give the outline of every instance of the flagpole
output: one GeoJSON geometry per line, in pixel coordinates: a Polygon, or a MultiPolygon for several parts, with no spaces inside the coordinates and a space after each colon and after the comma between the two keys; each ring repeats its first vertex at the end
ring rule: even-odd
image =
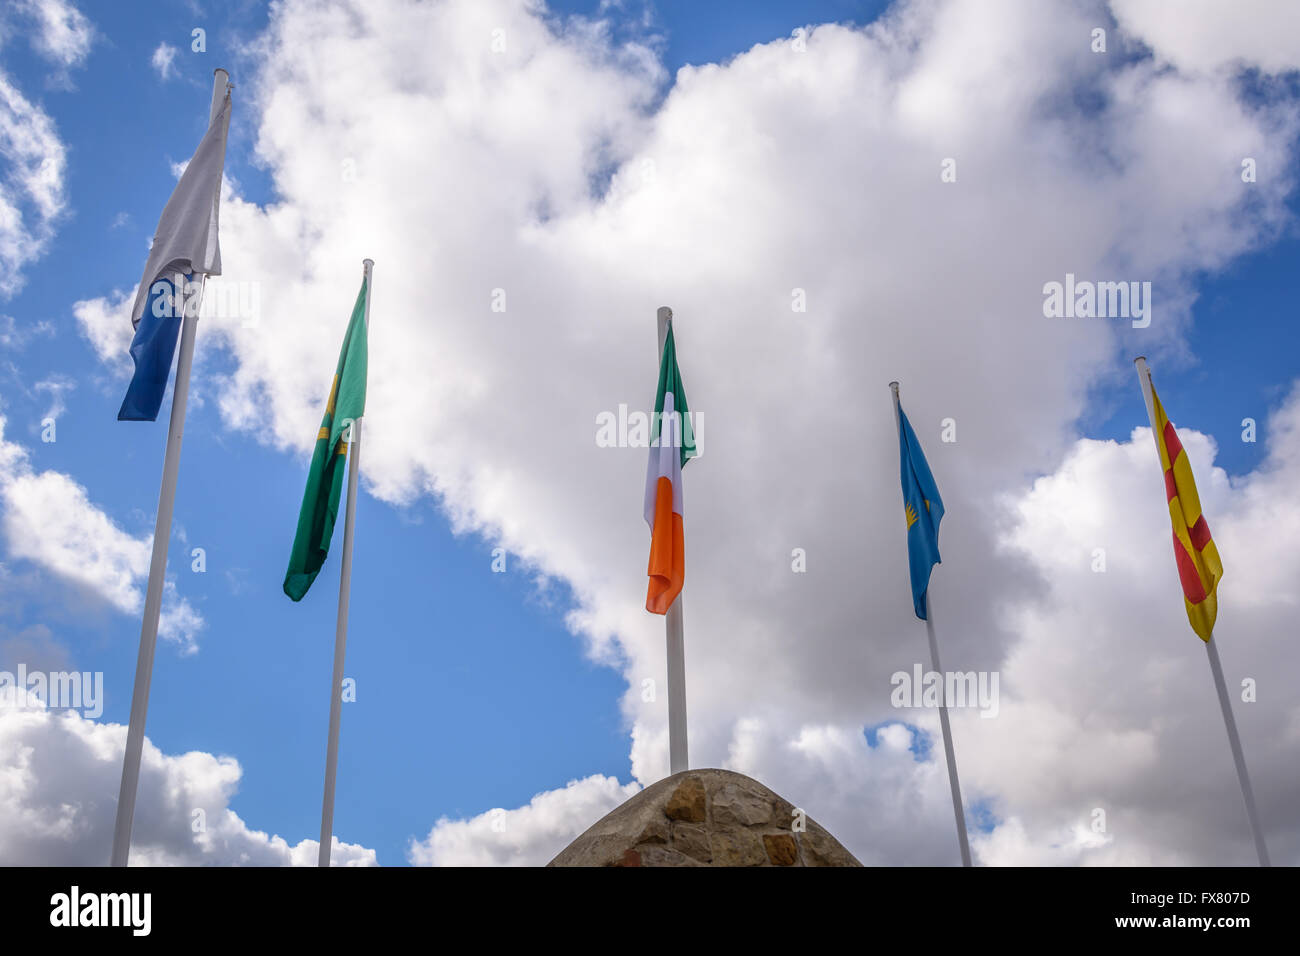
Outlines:
{"type": "MultiPolygon", "coordinates": [[[[356,502],[359,475],[362,419],[355,419],[348,429],[348,478],[335,643],[331,690],[330,711],[318,865],[325,868],[330,865],[341,715],[341,691],[344,675],[356,502]]],[[[373,260],[368,258],[362,261],[366,293],[364,320],[368,331],[372,284],[373,260]]]]}
{"type": "MultiPolygon", "coordinates": [[[[951,793],[963,867],[971,867],[972,863],[964,814],[946,699],[941,694],[939,713],[951,793]]],[[[933,621],[933,611],[930,595],[931,586],[926,593],[926,626],[933,671],[940,675],[944,673],[941,666],[933,621]]]]}
{"type": "Polygon", "coordinates": [[[1216,645],[1212,635],[1210,641],[1205,642],[1207,654],[1216,688],[1234,761],[1254,840],[1260,867],[1271,866],[1258,815],[1241,744],[1216,645]]]}
{"type": "MultiPolygon", "coordinates": [[[[1210,640],[1205,641],[1207,656],[1222,713],[1239,783],[1252,833],[1260,866],[1267,867],[1271,866],[1258,815],[1241,744],[1216,644],[1212,632],[1210,640]]],[[[1160,460],[1160,443],[1157,435],[1150,372],[1144,356],[1138,356],[1135,361],[1157,452],[1157,459],[1160,460]]]]}
{"type": "MultiPolygon", "coordinates": [[[[689,769],[688,751],[684,658],[684,631],[682,605],[682,597],[680,592],[665,615],[666,636],[669,727],[670,776],[689,769]]],[[[672,322],[673,314],[670,307],[658,307],[657,317],[659,356],[661,362],[668,330],[672,322]]]]}
{"type": "MultiPolygon", "coordinates": [[[[173,303],[179,298],[183,318],[173,397],[160,491],[133,692],[118,800],[110,865],[124,868],[128,862],[151,681],[178,475],[198,314],[207,278],[202,275],[198,298],[191,309],[186,302],[186,282],[176,282],[173,303]]],[[[215,69],[209,124],[216,118],[224,102],[229,84],[228,71],[215,69]]]]}
{"type": "MultiPolygon", "coordinates": [[[[949,716],[943,689],[941,691],[939,713],[948,774],[961,856],[963,867],[971,867],[972,863],[950,725],[949,716]]],[[[926,589],[926,627],[933,673],[943,675],[933,621],[933,611],[930,599],[931,586],[926,589]]],[[[899,391],[899,382],[890,382],[896,416],[896,424],[901,438],[901,421],[899,391]]]]}

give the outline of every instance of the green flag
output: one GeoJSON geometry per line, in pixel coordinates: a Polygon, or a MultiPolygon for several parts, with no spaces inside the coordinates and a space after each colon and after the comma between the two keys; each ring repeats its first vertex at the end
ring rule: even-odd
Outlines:
{"type": "Polygon", "coordinates": [[[347,449],[345,434],[349,423],[364,416],[367,374],[367,331],[365,321],[367,286],[364,280],[351,317],[317,438],[283,589],[292,600],[299,601],[307,592],[327,557],[344,479],[347,449]]]}

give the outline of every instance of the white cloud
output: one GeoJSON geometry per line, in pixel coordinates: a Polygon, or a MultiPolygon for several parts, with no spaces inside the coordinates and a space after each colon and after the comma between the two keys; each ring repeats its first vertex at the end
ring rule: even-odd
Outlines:
{"type": "Polygon", "coordinates": [[[598,819],[627,800],[641,789],[636,783],[621,784],[613,777],[594,775],[583,779],[570,781],[564,789],[537,794],[526,806],[512,810],[494,809],[467,820],[440,819],[423,841],[411,841],[407,857],[412,864],[426,866],[543,866],[598,819]]]}
{"type": "MultiPolygon", "coordinates": [[[[72,712],[51,713],[35,698],[20,698],[13,702],[0,702],[0,865],[96,866],[106,864],[111,850],[126,726],[94,722],[72,712]]],[[[292,846],[283,838],[252,829],[229,807],[243,772],[235,759],[201,752],[167,755],[145,739],[130,858],[133,865],[196,865],[315,866],[319,843],[307,838],[292,846]]],[[[355,844],[335,843],[332,864],[347,866],[376,865],[375,851],[355,844]]]]}
{"type": "MultiPolygon", "coordinates": [[[[4,440],[4,419],[0,417],[0,502],[3,506],[2,527],[10,557],[30,561],[86,589],[124,614],[139,615],[143,606],[143,586],[147,578],[152,544],[152,534],[135,537],[122,529],[90,499],[86,489],[68,475],[52,470],[36,471],[22,447],[4,440]]],[[[201,614],[177,590],[173,581],[165,584],[159,635],[179,645],[183,654],[197,652],[197,637],[204,624],[201,614]]]]}
{"type": "Polygon", "coordinates": [[[1300,70],[1300,8],[1291,0],[1236,0],[1229,4],[1208,0],[1111,0],[1111,7],[1122,30],[1138,38],[1160,58],[1187,72],[1193,72],[1255,66],[1266,72],[1279,73],[1300,70]]]}
{"type": "Polygon", "coordinates": [[[20,0],[16,7],[27,15],[33,23],[35,31],[32,38],[33,46],[45,57],[60,66],[66,68],[78,66],[86,59],[94,38],[94,30],[88,19],[72,4],[64,0],[20,0]]]}
{"type": "MultiPolygon", "coordinates": [[[[22,269],[44,255],[66,208],[66,150],[48,113],[28,99],[4,70],[0,68],[0,155],[6,160],[0,174],[0,300],[14,295],[24,285],[22,269]]],[[[26,34],[34,49],[57,67],[57,73],[49,79],[56,85],[69,86],[68,71],[84,62],[95,34],[88,20],[67,0],[21,0],[0,10],[0,49],[16,33],[26,34]]]]}
{"type": "MultiPolygon", "coordinates": [[[[967,808],[980,807],[997,826],[979,830],[980,813],[969,814],[975,860],[984,865],[1175,865],[1253,862],[1253,848],[1203,648],[1185,621],[1164,508],[1163,487],[1149,429],[1137,428],[1127,443],[1078,440],[1055,473],[1037,480],[1010,503],[1017,518],[1001,545],[1022,553],[1045,584],[1042,594],[1006,605],[1016,637],[1000,670],[1002,695],[997,719],[986,720],[969,711],[954,711],[954,737],[967,808]],[[1106,572],[1092,571],[1096,547],[1106,549],[1106,572]]],[[[1191,428],[1180,428],[1225,566],[1218,639],[1231,689],[1248,676],[1260,685],[1257,703],[1233,702],[1274,861],[1293,862],[1300,853],[1300,822],[1294,808],[1294,763],[1300,748],[1300,703],[1275,677],[1277,663],[1293,653],[1294,581],[1300,573],[1300,558],[1292,544],[1300,535],[1300,388],[1272,418],[1270,455],[1260,468],[1233,484],[1213,463],[1213,443],[1191,428]]],[[[733,723],[723,765],[761,780],[811,814],[865,863],[942,865],[956,861],[956,844],[937,720],[931,711],[894,712],[929,736],[930,755],[917,759],[912,730],[899,721],[879,727],[876,747],[869,747],[858,724],[788,727],[750,718],[733,723]]],[[[412,847],[412,861],[437,865],[532,864],[551,855],[620,801],[610,778],[593,778],[610,804],[591,805],[588,792],[574,784],[533,798],[546,814],[498,810],[464,821],[439,820],[426,842],[412,847]],[[537,847],[533,827],[552,838],[537,847]]],[[[960,628],[958,616],[948,614],[940,642],[960,628]]],[[[950,568],[936,570],[935,588],[947,587],[950,568]]]]}
{"type": "MultiPolygon", "coordinates": [[[[1055,473],[1039,480],[1015,503],[1016,523],[1004,543],[1031,557],[1044,585],[1038,597],[1009,607],[1021,637],[1002,668],[1002,714],[987,727],[968,717],[959,729],[974,784],[994,793],[1032,840],[994,838],[986,849],[994,862],[1031,862],[1055,832],[1092,833],[1091,817],[1098,808],[1106,812],[1108,842],[1083,854],[1088,862],[1122,864],[1253,863],[1254,853],[1203,645],[1187,624],[1172,550],[1162,478],[1149,429],[1137,428],[1127,443],[1079,441],[1055,473]],[[1105,548],[1105,572],[1092,571],[1096,548],[1105,548]]],[[[1216,637],[1261,814],[1276,863],[1300,859],[1300,822],[1294,806],[1294,767],[1300,744],[1300,702],[1276,677],[1294,666],[1294,584],[1300,569],[1300,393],[1298,387],[1267,424],[1268,457],[1255,471],[1233,480],[1213,464],[1214,442],[1186,425],[1178,429],[1193,466],[1204,511],[1225,565],[1216,637]],[[1241,682],[1248,678],[1258,683],[1258,701],[1241,701],[1241,682]]]]}
{"type": "MultiPolygon", "coordinates": [[[[1141,348],[1163,369],[1179,364],[1197,277],[1272,239],[1286,220],[1287,180],[1264,176],[1245,193],[1236,176],[1243,155],[1274,171],[1294,166],[1295,104],[1244,103],[1229,76],[1093,55],[1086,40],[1107,7],[1022,1],[903,3],[870,28],[816,27],[803,53],[781,39],[717,65],[683,68],[660,105],[658,64],[579,23],[557,29],[529,2],[287,1],[276,8],[261,51],[257,101],[240,101],[278,198],[263,208],[232,197],[222,207],[224,280],[259,283],[264,322],[251,330],[217,316],[204,328],[198,349],[226,348],[236,364],[219,401],[228,424],[298,453],[310,444],[364,255],[376,259],[365,488],[388,502],[435,495],[457,531],[478,533],[574,588],[570,626],[626,678],[633,778],[647,784],[667,771],[662,623],[643,612],[647,534],[638,509],[645,451],[595,447],[595,416],[625,403],[643,410],[653,391],[655,306],[673,305],[691,406],[707,415],[704,455],[685,471],[689,573],[684,596],[692,754],[697,765],[734,765],[803,804],[864,861],[950,861],[954,854],[942,764],[913,760],[897,727],[868,748],[860,728],[900,720],[889,704],[889,675],[925,657],[908,595],[893,416],[885,383],[896,378],[949,506],[935,597],[948,667],[1006,671],[999,719],[957,718],[958,753],[969,794],[1006,822],[977,848],[986,860],[1214,860],[1243,858],[1230,762],[1189,782],[1184,769],[1210,766],[1180,749],[1190,740],[1222,742],[1195,642],[1181,622],[1160,505],[1144,493],[1110,506],[1144,472],[1107,469],[1089,483],[1086,509],[1137,530],[1113,560],[1147,569],[1150,596],[1173,587],[1163,615],[1126,634],[1130,595],[1104,593],[1078,607],[1043,603],[1075,574],[1051,529],[1062,514],[1023,490],[1039,474],[1059,482],[1083,462],[1075,426],[1093,388],[1137,389],[1114,360],[1141,348]],[[1113,320],[1045,320],[1041,288],[1065,275],[1156,283],[1154,323],[1141,333],[1113,320]],[[1106,806],[1116,839],[1106,843],[1077,829],[1093,807],[1106,806]],[[1167,676],[1187,667],[1188,708],[1168,700],[1167,676]],[[1168,642],[1169,654],[1133,653],[1136,639],[1168,642]],[[1083,657],[1104,636],[1114,667],[1083,657]],[[958,442],[939,442],[940,420],[956,419],[958,442]],[[806,549],[808,573],[790,572],[794,547],[806,549]],[[939,181],[946,157],[957,159],[957,183],[939,181]],[[507,312],[490,311],[494,289],[507,291],[507,312]],[[491,52],[493,29],[506,30],[506,53],[491,52]],[[793,289],[807,292],[807,312],[791,311],[793,289]],[[644,678],[658,681],[656,701],[641,700],[644,678]]],[[[438,824],[413,859],[538,860],[548,837],[513,850],[478,818],[438,824]]],[[[1287,727],[1252,764],[1294,765],[1300,721],[1264,700],[1241,719],[1248,742],[1267,727],[1287,727]]],[[[1283,780],[1260,770],[1259,797],[1284,859],[1294,858],[1297,821],[1283,780]]],[[[1215,497],[1204,448],[1191,438],[1216,536],[1228,547],[1235,523],[1264,520],[1215,497]]],[[[1293,668],[1296,650],[1269,637],[1251,645],[1259,674],[1293,668]]],[[[99,347],[104,304],[83,307],[82,325],[99,347]]],[[[1270,553],[1284,566],[1296,556],[1277,538],[1270,553]]]]}
{"type": "Polygon", "coordinates": [[[170,78],[175,72],[174,61],[179,49],[163,41],[154,51],[151,58],[151,64],[164,81],[170,78]]]}
{"type": "Polygon", "coordinates": [[[66,207],[65,181],[66,152],[48,115],[24,97],[4,72],[0,70],[0,152],[5,158],[5,168],[0,174],[0,297],[10,297],[23,286],[22,269],[43,255],[54,233],[54,227],[66,207]]]}
{"type": "Polygon", "coordinates": [[[794,726],[768,719],[740,720],[734,724],[725,765],[763,782],[825,827],[865,865],[943,865],[958,862],[956,836],[937,719],[932,712],[894,711],[876,731],[875,747],[870,747],[860,724],[810,724],[794,726]],[[917,738],[904,720],[932,736],[932,754],[921,760],[912,750],[917,738]]]}
{"type": "Polygon", "coordinates": [[[75,302],[72,307],[73,314],[83,335],[93,347],[100,360],[129,375],[132,365],[129,355],[129,348],[133,338],[133,329],[130,317],[136,290],[134,285],[129,292],[114,291],[109,296],[75,302]]]}

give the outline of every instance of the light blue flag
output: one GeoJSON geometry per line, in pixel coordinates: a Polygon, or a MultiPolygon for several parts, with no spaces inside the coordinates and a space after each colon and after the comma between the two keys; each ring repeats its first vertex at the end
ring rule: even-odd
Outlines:
{"type": "Polygon", "coordinates": [[[944,506],[917,438],[900,404],[899,409],[899,426],[902,493],[905,507],[911,585],[916,616],[924,621],[927,617],[927,590],[933,566],[941,561],[937,541],[939,526],[944,513],[944,506]]]}

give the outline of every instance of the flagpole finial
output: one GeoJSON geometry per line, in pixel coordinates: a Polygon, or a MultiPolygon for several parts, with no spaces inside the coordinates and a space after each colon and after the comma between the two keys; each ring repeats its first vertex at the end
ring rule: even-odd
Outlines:
{"type": "Polygon", "coordinates": [[[889,382],[890,389],[897,392],[899,388],[899,382],[897,380],[889,382]]]}
{"type": "Polygon", "coordinates": [[[663,353],[668,330],[672,323],[673,315],[672,309],[667,306],[660,306],[657,311],[658,349],[661,357],[663,353]]]}
{"type": "Polygon", "coordinates": [[[223,68],[216,68],[214,72],[213,89],[210,103],[209,124],[213,124],[220,113],[229,95],[230,84],[228,72],[223,68]]]}
{"type": "Polygon", "coordinates": [[[363,280],[366,290],[366,296],[364,318],[366,330],[368,330],[369,322],[371,292],[373,281],[373,272],[374,260],[366,257],[363,261],[363,280]]]}

